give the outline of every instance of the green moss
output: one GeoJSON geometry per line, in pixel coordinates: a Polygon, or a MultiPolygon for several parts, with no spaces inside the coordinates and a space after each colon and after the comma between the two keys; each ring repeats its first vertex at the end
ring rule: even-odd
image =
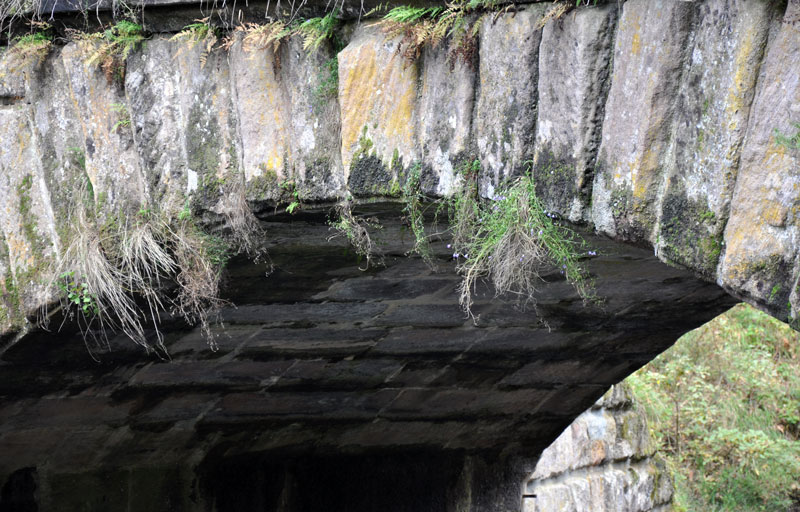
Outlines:
{"type": "Polygon", "coordinates": [[[250,179],[246,185],[246,196],[255,200],[266,200],[275,198],[278,194],[279,184],[279,180],[276,172],[272,169],[268,169],[264,166],[261,174],[250,179]]]}
{"type": "Polygon", "coordinates": [[[189,115],[187,135],[187,151],[189,167],[200,175],[208,174],[215,175],[220,171],[220,154],[222,150],[219,141],[219,129],[216,119],[208,114],[201,104],[195,103],[192,108],[189,115]]]}
{"type": "Polygon", "coordinates": [[[669,261],[689,267],[708,277],[713,277],[723,250],[723,223],[719,222],[714,212],[709,209],[704,201],[693,200],[680,193],[674,193],[666,197],[663,204],[663,211],[659,235],[659,249],[663,257],[669,261]]]}

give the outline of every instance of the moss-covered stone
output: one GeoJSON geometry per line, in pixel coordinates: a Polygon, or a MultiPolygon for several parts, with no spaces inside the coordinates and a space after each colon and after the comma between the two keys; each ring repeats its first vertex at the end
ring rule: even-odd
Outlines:
{"type": "Polygon", "coordinates": [[[691,268],[705,277],[713,279],[722,251],[724,222],[720,222],[704,201],[693,200],[680,193],[665,197],[663,204],[663,210],[658,239],[659,251],[663,259],[691,268]]]}
{"type": "Polygon", "coordinates": [[[187,125],[186,142],[189,168],[201,175],[215,175],[219,172],[220,160],[219,156],[221,149],[220,145],[219,128],[216,120],[213,116],[209,116],[202,106],[195,104],[190,111],[187,125]]]}

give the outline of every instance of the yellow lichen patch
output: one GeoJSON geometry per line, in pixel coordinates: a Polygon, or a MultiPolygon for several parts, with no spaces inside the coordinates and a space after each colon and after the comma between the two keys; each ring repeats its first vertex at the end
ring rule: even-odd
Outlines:
{"type": "Polygon", "coordinates": [[[362,136],[364,127],[368,127],[368,136],[374,145],[377,156],[388,164],[395,150],[402,156],[410,157],[414,148],[415,132],[414,113],[416,108],[418,68],[416,64],[407,62],[394,50],[396,42],[387,43],[383,34],[379,32],[364,32],[339,55],[339,74],[340,78],[339,97],[342,116],[342,158],[345,169],[349,169],[355,154],[360,148],[359,140],[362,136]]]}
{"type": "Polygon", "coordinates": [[[342,157],[345,169],[349,168],[354,148],[356,147],[360,136],[362,127],[366,125],[376,90],[375,78],[377,73],[374,47],[370,45],[364,45],[351,49],[347,48],[339,54],[339,66],[340,80],[339,97],[342,116],[342,157]]]}
{"type": "Polygon", "coordinates": [[[639,54],[641,50],[641,42],[639,33],[638,32],[633,35],[632,43],[631,52],[634,55],[639,55],[639,54]]]}
{"type": "MultiPolygon", "coordinates": [[[[739,47],[735,58],[733,83],[729,87],[727,100],[726,111],[729,116],[736,114],[745,108],[744,99],[746,93],[751,89],[754,78],[754,73],[749,69],[748,64],[753,56],[755,35],[756,27],[749,27],[739,47]]],[[[733,119],[729,125],[729,129],[734,130],[739,126],[733,119]]]]}

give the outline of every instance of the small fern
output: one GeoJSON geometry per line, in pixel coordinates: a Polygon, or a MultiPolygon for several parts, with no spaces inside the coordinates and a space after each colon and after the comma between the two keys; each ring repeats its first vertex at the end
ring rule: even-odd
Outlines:
{"type": "Polygon", "coordinates": [[[121,82],[124,81],[126,60],[145,38],[142,26],[128,21],[123,20],[101,33],[85,34],[73,33],[76,40],[85,44],[94,46],[94,50],[87,60],[87,65],[100,65],[108,82],[112,83],[115,79],[121,82]]]}
{"type": "Polygon", "coordinates": [[[216,28],[210,25],[208,16],[186,26],[183,30],[179,32],[169,39],[169,41],[182,41],[186,43],[186,46],[179,49],[173,58],[177,58],[185,49],[192,50],[197,44],[202,43],[203,47],[200,57],[201,66],[205,67],[209,55],[218,41],[218,37],[216,28]]]}
{"type": "Polygon", "coordinates": [[[338,24],[338,10],[335,10],[322,17],[310,18],[299,24],[293,32],[303,37],[303,48],[308,52],[314,52],[318,50],[324,41],[334,39],[335,30],[338,24]]]}

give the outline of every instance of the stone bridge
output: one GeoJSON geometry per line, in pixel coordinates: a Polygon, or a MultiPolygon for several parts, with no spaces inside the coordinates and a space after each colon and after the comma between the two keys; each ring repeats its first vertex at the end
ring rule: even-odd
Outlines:
{"type": "Polygon", "coordinates": [[[471,61],[449,60],[446,47],[424,49],[419,60],[408,62],[379,29],[349,21],[340,29],[346,46],[337,54],[331,44],[308,56],[296,38],[273,49],[247,49],[240,38],[210,52],[158,33],[127,58],[123,82],[109,80],[89,62],[93,48],[74,42],[54,47],[41,62],[19,62],[7,51],[0,62],[0,398],[0,479],[24,490],[36,471],[38,500],[45,510],[520,510],[524,478],[543,448],[607,389],[672,344],[681,334],[708,321],[741,297],[787,322],[796,318],[799,302],[800,152],[788,142],[800,117],[800,2],[631,0],[575,10],[558,20],[544,20],[549,5],[517,7],[483,21],[471,61]],[[51,333],[31,325],[40,306],[54,298],[43,282],[66,245],[71,207],[87,181],[107,215],[124,205],[160,204],[179,211],[189,197],[201,197],[207,219],[225,218],[229,189],[240,190],[265,227],[275,272],[245,261],[231,262],[225,296],[238,306],[223,310],[218,352],[210,351],[198,332],[176,320],[163,320],[170,360],[147,354],[120,335],[94,363],[75,325],[51,333]],[[434,244],[439,271],[406,254],[413,244],[396,197],[408,169],[420,165],[424,191],[432,197],[450,195],[463,164],[480,162],[480,190],[487,198],[508,178],[531,168],[545,206],[582,227],[596,256],[586,259],[603,303],[586,307],[557,272],[547,276],[536,309],[521,310],[487,288],[476,298],[477,323],[463,316],[455,291],[459,280],[445,239],[434,244]],[[329,240],[328,207],[348,193],[357,198],[358,213],[377,217],[385,228],[376,234],[386,265],[364,271],[343,239],[329,240]],[[301,199],[300,213],[288,214],[283,194],[290,181],[301,199]],[[333,58],[338,67],[338,91],[323,92],[333,58]]]}

